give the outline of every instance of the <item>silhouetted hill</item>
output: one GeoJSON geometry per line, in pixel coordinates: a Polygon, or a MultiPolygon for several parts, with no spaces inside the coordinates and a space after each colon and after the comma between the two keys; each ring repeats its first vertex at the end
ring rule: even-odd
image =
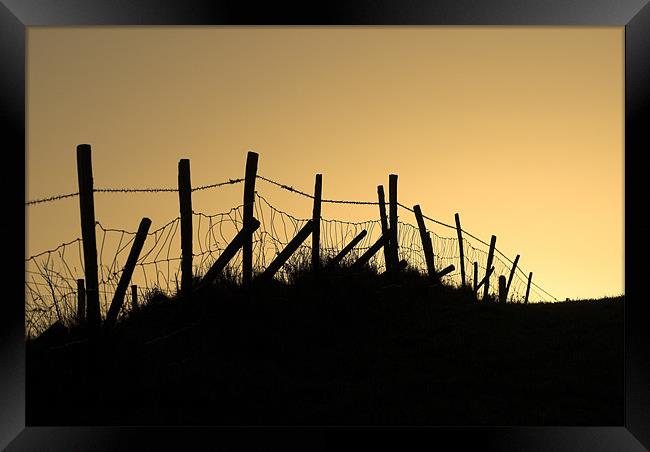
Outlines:
{"type": "Polygon", "coordinates": [[[360,273],[338,270],[322,273],[318,278],[308,274],[296,275],[291,285],[273,281],[244,289],[225,278],[196,298],[188,309],[182,309],[178,300],[155,296],[138,312],[123,317],[114,330],[100,341],[97,364],[88,359],[89,344],[80,330],[65,330],[27,344],[27,425],[132,424],[136,425],[187,424],[220,425],[377,425],[621,425],[623,421],[623,298],[544,304],[501,304],[477,302],[469,290],[434,285],[413,271],[391,278],[368,271],[360,273]]]}

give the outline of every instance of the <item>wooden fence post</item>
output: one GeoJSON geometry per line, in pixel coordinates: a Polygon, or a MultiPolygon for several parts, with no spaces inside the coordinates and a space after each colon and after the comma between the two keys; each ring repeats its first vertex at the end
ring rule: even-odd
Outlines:
{"type": "Polygon", "coordinates": [[[509,291],[517,266],[520,255],[517,255],[514,261],[513,266],[511,269],[509,277],[506,288],[506,299],[509,292],[509,291]]]}
{"type": "Polygon", "coordinates": [[[488,281],[493,272],[494,272],[495,268],[493,265],[489,270],[486,271],[486,274],[484,278],[476,285],[475,289],[475,293],[488,281]]]}
{"type": "Polygon", "coordinates": [[[313,223],[312,240],[312,269],[315,273],[319,270],[320,264],[320,232],[322,185],[322,174],[317,174],[315,179],[314,198],[312,219],[313,223]]]}
{"type": "MultiPolygon", "coordinates": [[[[245,171],[244,193],[243,204],[243,228],[246,230],[251,230],[251,225],[253,217],[255,188],[259,155],[255,152],[249,151],[247,157],[245,171]]],[[[242,281],[243,285],[248,285],[252,279],[252,269],[253,233],[251,232],[244,240],[242,251],[242,281]]]]}
{"type": "Polygon", "coordinates": [[[138,300],[137,289],[137,285],[131,285],[131,299],[132,309],[135,311],[139,309],[138,300]]]}
{"type": "Polygon", "coordinates": [[[350,243],[343,248],[328,264],[329,268],[339,264],[346,255],[367,235],[367,230],[362,230],[355,238],[350,241],[350,243]]]}
{"type": "MultiPolygon", "coordinates": [[[[492,263],[493,259],[496,240],[496,236],[492,234],[490,245],[487,262],[486,269],[490,269],[492,267],[492,263]]],[[[485,286],[483,294],[483,301],[487,301],[489,294],[489,276],[485,281],[485,286]]],[[[487,270],[486,273],[487,276],[487,270]]]]}
{"type": "Polygon", "coordinates": [[[213,282],[243,245],[246,240],[250,237],[253,232],[259,228],[260,222],[254,217],[248,225],[249,229],[242,228],[236,235],[233,240],[229,243],[204,276],[197,286],[197,290],[201,289],[207,284],[213,282]]]}
{"type": "Polygon", "coordinates": [[[141,221],[126,263],[123,270],[106,318],[105,323],[107,327],[111,327],[116,321],[119,313],[123,305],[125,295],[133,273],[136,264],[144,244],[151,224],[151,220],[145,217],[141,221]]]}
{"type": "MultiPolygon", "coordinates": [[[[405,270],[408,266],[408,261],[404,259],[403,259],[399,261],[398,265],[397,270],[401,272],[401,271],[405,270]]],[[[390,274],[388,273],[390,272],[386,271],[382,274],[390,274]]]]}
{"type": "Polygon", "coordinates": [[[436,276],[436,272],[434,262],[434,256],[432,244],[431,240],[426,228],[420,206],[416,204],[413,208],[416,219],[418,225],[419,231],[424,253],[427,267],[427,271],[430,278],[434,278],[436,276]]]}
{"type": "Polygon", "coordinates": [[[398,175],[394,174],[389,174],[389,219],[390,223],[389,230],[389,241],[388,245],[390,249],[390,255],[392,260],[391,264],[393,269],[396,270],[399,263],[398,240],[398,216],[397,212],[398,194],[397,189],[398,175]]]}
{"type": "Polygon", "coordinates": [[[462,286],[466,285],[465,267],[464,260],[464,252],[463,245],[462,230],[458,213],[455,213],[455,218],[457,233],[459,244],[460,260],[461,280],[462,286]]]}
{"type": "Polygon", "coordinates": [[[475,261],[474,260],[473,267],[474,271],[473,286],[473,291],[476,292],[477,292],[478,288],[478,263],[475,261]]]}
{"type": "Polygon", "coordinates": [[[360,256],[358,260],[352,264],[351,269],[355,270],[360,268],[368,262],[372,257],[382,246],[386,246],[388,242],[391,231],[390,232],[390,228],[384,236],[384,234],[361,256],[360,256]]]}
{"type": "MultiPolygon", "coordinates": [[[[387,236],[388,226],[388,221],[386,212],[386,208],[384,188],[381,184],[377,188],[379,209],[380,211],[380,220],[381,224],[382,234],[387,236]]],[[[392,269],[392,261],[389,247],[385,246],[383,248],[386,271],[390,272],[392,269]]]]}
{"type": "Polygon", "coordinates": [[[531,272],[530,271],[529,275],[526,292],[525,299],[524,303],[528,304],[529,293],[532,279],[533,273],[531,272]]]}
{"type": "Polygon", "coordinates": [[[437,279],[439,279],[451,272],[455,270],[455,266],[452,264],[451,264],[436,274],[437,279]]]}
{"type": "Polygon", "coordinates": [[[313,221],[309,220],[298,233],[276,257],[259,277],[260,280],[268,279],[272,278],[275,274],[311,233],[313,229],[313,221]]]}
{"type": "Polygon", "coordinates": [[[84,279],[77,279],[77,322],[81,323],[85,322],[86,316],[86,299],[84,283],[84,279]]]}
{"type": "Polygon", "coordinates": [[[499,302],[502,303],[506,303],[507,296],[506,283],[506,278],[504,275],[500,275],[499,278],[499,302]]]}
{"type": "Polygon", "coordinates": [[[93,176],[92,169],[91,148],[90,144],[79,144],[77,148],[77,169],[79,189],[80,211],[84,259],[86,304],[87,312],[87,323],[91,331],[97,332],[101,325],[101,316],[99,303],[98,280],[98,270],[95,225],[93,176]]]}
{"type": "Polygon", "coordinates": [[[181,298],[186,305],[189,301],[191,293],[192,281],[192,214],[191,191],[190,163],[189,159],[180,159],[178,165],[178,182],[180,213],[181,245],[182,256],[181,265],[181,298]]]}

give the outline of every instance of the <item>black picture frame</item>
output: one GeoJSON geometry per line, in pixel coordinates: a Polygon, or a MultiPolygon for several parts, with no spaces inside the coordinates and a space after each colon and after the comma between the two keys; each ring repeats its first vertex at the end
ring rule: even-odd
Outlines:
{"type": "Polygon", "coordinates": [[[650,359],[648,333],[650,322],[648,301],[644,299],[640,271],[643,266],[641,255],[644,241],[635,231],[643,224],[638,217],[644,206],[642,153],[649,148],[646,115],[649,103],[650,77],[650,7],[645,0],[608,1],[604,0],[505,0],[477,2],[472,0],[412,1],[365,0],[352,2],[332,1],[288,6],[272,3],[256,5],[245,2],[188,0],[173,2],[158,0],[132,1],[102,0],[2,0],[0,7],[0,51],[2,66],[0,73],[0,100],[4,130],[4,175],[0,178],[6,211],[1,227],[8,247],[2,265],[7,287],[0,311],[0,382],[0,446],[12,450],[114,450],[182,448],[192,450],[202,444],[220,446],[226,440],[237,440],[240,448],[252,440],[272,441],[280,433],[332,432],[335,428],[252,429],[209,427],[194,428],[48,427],[25,427],[24,289],[18,285],[24,268],[24,248],[20,249],[20,237],[25,238],[25,224],[17,212],[25,201],[24,192],[15,188],[25,180],[16,163],[9,163],[7,157],[16,157],[25,151],[25,74],[26,29],[35,26],[174,25],[426,25],[625,26],[625,369],[625,423],[619,426],[569,427],[486,427],[358,428],[344,430],[365,433],[364,439],[385,442],[387,432],[403,446],[403,440],[424,439],[429,445],[448,443],[456,450],[552,450],[629,451],[650,449],[650,359]]]}

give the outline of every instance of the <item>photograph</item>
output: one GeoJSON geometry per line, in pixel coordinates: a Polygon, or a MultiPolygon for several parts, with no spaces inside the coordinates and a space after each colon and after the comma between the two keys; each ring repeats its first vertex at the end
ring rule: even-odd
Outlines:
{"type": "Polygon", "coordinates": [[[3,176],[6,298],[0,311],[0,450],[14,451],[202,450],[235,445],[241,449],[297,444],[310,449],[327,438],[358,437],[369,448],[427,444],[452,450],[642,452],[650,449],[650,362],[643,248],[644,156],[649,143],[645,118],[650,104],[650,7],[647,0],[617,2],[504,0],[479,3],[467,0],[397,2],[390,0],[287,5],[196,1],[0,0],[0,95],[3,112],[3,176]]]}
{"type": "Polygon", "coordinates": [[[26,418],[29,425],[613,425],[623,423],[624,173],[624,28],[618,27],[250,27],[35,27],[27,32],[26,81],[27,99],[25,313],[26,349],[26,418]]]}

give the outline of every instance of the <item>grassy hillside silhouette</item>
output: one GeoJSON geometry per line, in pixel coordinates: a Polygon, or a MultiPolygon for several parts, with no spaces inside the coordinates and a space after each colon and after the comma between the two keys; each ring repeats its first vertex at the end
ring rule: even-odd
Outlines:
{"type": "Polygon", "coordinates": [[[27,425],[185,425],[620,425],[623,421],[623,297],[549,304],[485,303],[477,300],[469,289],[431,284],[431,280],[410,269],[396,275],[384,275],[370,268],[355,272],[339,268],[322,270],[318,276],[297,268],[287,284],[271,280],[242,289],[230,274],[222,277],[200,294],[196,292],[188,309],[183,309],[179,300],[153,292],[137,311],[123,316],[112,331],[106,331],[99,342],[97,360],[89,359],[90,346],[81,327],[60,328],[27,343],[27,425]]]}

